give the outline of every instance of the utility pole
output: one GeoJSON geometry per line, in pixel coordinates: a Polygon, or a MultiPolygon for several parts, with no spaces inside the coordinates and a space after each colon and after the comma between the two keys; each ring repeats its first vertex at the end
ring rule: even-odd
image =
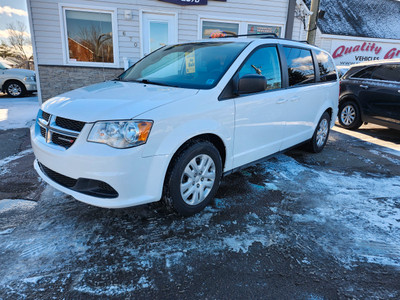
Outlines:
{"type": "Polygon", "coordinates": [[[320,0],[311,0],[311,5],[310,9],[312,13],[309,20],[308,33],[307,38],[307,42],[310,44],[315,44],[315,41],[317,29],[317,20],[319,8],[320,0]]]}

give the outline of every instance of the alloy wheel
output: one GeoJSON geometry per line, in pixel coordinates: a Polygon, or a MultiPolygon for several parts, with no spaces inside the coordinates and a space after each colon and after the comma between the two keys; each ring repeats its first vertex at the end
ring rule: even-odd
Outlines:
{"type": "Polygon", "coordinates": [[[319,125],[319,127],[317,131],[316,139],[316,143],[318,147],[321,147],[325,142],[327,138],[329,129],[329,125],[327,120],[326,119],[322,119],[319,125]]]}
{"type": "Polygon", "coordinates": [[[15,97],[19,96],[20,94],[21,96],[22,91],[21,87],[19,87],[21,86],[15,83],[13,83],[8,86],[7,90],[9,93],[11,95],[15,97]]]}
{"type": "Polygon", "coordinates": [[[214,162],[212,158],[208,155],[204,154],[200,154],[195,157],[189,162],[185,168],[181,178],[180,185],[180,190],[182,198],[186,204],[194,206],[200,204],[208,195],[212,189],[214,185],[216,177],[216,167],[214,162]]]}
{"type": "Polygon", "coordinates": [[[356,112],[355,108],[351,105],[346,105],[342,110],[340,117],[343,124],[347,126],[351,125],[355,120],[356,116],[356,112]]]}

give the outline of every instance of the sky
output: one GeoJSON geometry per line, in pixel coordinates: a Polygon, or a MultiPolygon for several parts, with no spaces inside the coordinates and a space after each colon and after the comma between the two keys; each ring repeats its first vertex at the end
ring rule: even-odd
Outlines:
{"type": "Polygon", "coordinates": [[[7,25],[11,23],[15,23],[19,21],[23,22],[26,26],[26,36],[30,36],[29,24],[28,17],[26,0],[0,0],[0,39],[6,41],[8,37],[7,25]]]}

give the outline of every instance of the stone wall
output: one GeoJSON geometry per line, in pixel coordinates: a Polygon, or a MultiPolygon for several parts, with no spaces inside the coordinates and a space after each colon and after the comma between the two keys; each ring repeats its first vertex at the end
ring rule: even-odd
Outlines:
{"type": "Polygon", "coordinates": [[[71,90],[97,83],[113,79],[123,72],[123,69],[110,68],[65,66],[57,66],[39,65],[38,67],[42,100],[44,102],[50,98],[71,90]]]}

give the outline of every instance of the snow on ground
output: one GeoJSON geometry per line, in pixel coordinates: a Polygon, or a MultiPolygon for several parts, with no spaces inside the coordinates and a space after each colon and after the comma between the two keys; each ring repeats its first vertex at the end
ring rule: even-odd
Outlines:
{"type": "Polygon", "coordinates": [[[21,210],[27,209],[31,209],[35,207],[36,206],[36,202],[22,199],[2,199],[4,200],[0,200],[0,213],[2,213],[6,212],[10,210],[17,209],[23,209],[21,210]]]}
{"type": "Polygon", "coordinates": [[[8,170],[7,165],[8,164],[11,162],[21,158],[29,154],[33,153],[33,151],[31,148],[22,151],[16,154],[5,158],[0,160],[0,176],[5,174],[9,172],[9,168],[8,170]]]}
{"type": "MultiPolygon", "coordinates": [[[[293,159],[281,154],[276,161],[269,161],[264,164],[266,171],[273,174],[273,183],[292,200],[305,205],[295,214],[287,210],[277,209],[278,215],[290,216],[295,231],[300,231],[306,238],[309,234],[310,226],[301,226],[301,224],[314,224],[330,234],[318,236],[316,242],[328,253],[339,260],[348,267],[356,266],[360,262],[367,262],[400,267],[400,177],[383,177],[371,174],[367,176],[357,173],[351,175],[332,171],[317,171],[313,168],[298,163],[293,159]],[[315,200],[310,202],[310,198],[315,200]]],[[[393,162],[399,164],[400,160],[393,162]]]]}
{"type": "MultiPolygon", "coordinates": [[[[257,170],[266,180],[261,184],[248,183],[246,195],[241,199],[230,196],[217,198],[214,206],[209,206],[202,212],[190,218],[183,218],[163,216],[146,206],[122,210],[106,210],[90,207],[74,200],[48,186],[38,205],[26,204],[30,211],[29,232],[23,229],[23,225],[0,232],[0,248],[6,249],[9,256],[18,255],[18,260],[0,260],[8,271],[0,271],[0,285],[14,282],[14,287],[21,291],[46,282],[61,282],[75,280],[71,290],[99,296],[117,296],[143,289],[154,288],[159,275],[153,271],[160,268],[170,276],[170,282],[174,282],[176,274],[191,274],[199,257],[214,257],[228,253],[245,256],[256,243],[265,249],[275,245],[283,248],[297,245],[303,249],[311,249],[307,256],[299,258],[303,264],[310,265],[310,258],[315,256],[316,248],[325,257],[330,257],[349,270],[363,263],[371,263],[400,268],[400,177],[365,176],[359,173],[347,174],[327,170],[317,171],[315,167],[299,163],[287,155],[278,155],[276,158],[258,165],[257,170]],[[129,280],[116,283],[104,281],[104,277],[116,273],[128,276],[129,280]],[[271,205],[268,194],[280,190],[284,197],[281,201],[271,205]],[[230,213],[239,209],[242,214],[230,213]],[[134,279],[132,273],[138,275],[134,279]],[[35,266],[36,261],[42,262],[35,266]]],[[[16,207],[11,207],[8,199],[0,203],[0,217],[16,207]]],[[[245,170],[241,173],[248,181],[253,174],[245,170]]]]}
{"type": "MultiPolygon", "coordinates": [[[[380,146],[379,150],[393,155],[400,156],[400,144],[395,141],[385,141],[385,139],[374,137],[358,131],[348,130],[343,128],[339,126],[334,126],[332,130],[358,139],[359,140],[366,142],[372,145],[380,146]]],[[[386,128],[376,125],[375,127],[382,128],[386,128]]]]}
{"type": "Polygon", "coordinates": [[[0,99],[0,130],[5,130],[15,128],[21,128],[30,127],[36,117],[39,107],[38,97],[10,98],[2,96],[0,99]]]}

